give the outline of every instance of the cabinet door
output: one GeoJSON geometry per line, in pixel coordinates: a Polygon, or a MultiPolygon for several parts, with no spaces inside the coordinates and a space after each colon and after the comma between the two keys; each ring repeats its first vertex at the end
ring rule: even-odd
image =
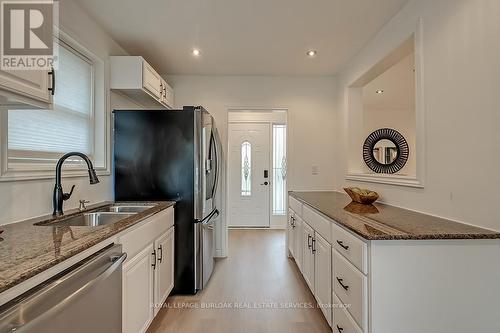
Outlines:
{"type": "Polygon", "coordinates": [[[123,270],[123,305],[122,320],[124,333],[141,333],[146,331],[154,316],[154,298],[153,294],[154,286],[154,268],[153,270],[154,257],[152,254],[154,251],[154,246],[151,244],[138,253],[138,254],[124,265],[123,270]]]}
{"type": "Polygon", "coordinates": [[[331,326],[331,299],[332,295],[331,288],[332,278],[331,265],[332,261],[331,254],[332,253],[331,246],[326,240],[316,233],[313,245],[314,258],[315,262],[314,268],[315,270],[314,277],[315,281],[314,286],[314,294],[317,301],[330,326],[331,326]]]}
{"type": "Polygon", "coordinates": [[[174,108],[174,92],[172,88],[166,81],[162,79],[161,82],[162,91],[160,100],[161,104],[170,109],[174,108]]]}
{"type": "Polygon", "coordinates": [[[293,211],[289,210],[288,222],[287,227],[287,228],[288,250],[291,257],[295,257],[295,226],[294,221],[295,217],[293,211]]]}
{"type": "Polygon", "coordinates": [[[165,82],[164,94],[164,98],[163,96],[164,102],[164,104],[168,107],[173,109],[174,107],[174,91],[172,87],[166,83],[165,82]]]}
{"type": "Polygon", "coordinates": [[[164,303],[171,291],[174,285],[174,227],[171,227],[168,231],[161,236],[155,241],[155,245],[157,253],[157,264],[155,272],[155,299],[154,303],[158,305],[155,309],[155,314],[159,311],[160,307],[164,303]]]}
{"type": "Polygon", "coordinates": [[[302,250],[303,257],[302,274],[311,291],[314,291],[314,255],[312,252],[312,240],[314,236],[314,231],[308,224],[304,222],[302,226],[302,234],[303,252],[302,250]]]}
{"type": "Polygon", "coordinates": [[[160,85],[161,89],[160,96],[160,103],[166,106],[166,99],[167,101],[166,94],[166,82],[162,79],[160,79],[160,85]]]}
{"type": "Polygon", "coordinates": [[[0,89],[4,89],[11,92],[27,97],[46,103],[50,104],[52,100],[52,96],[49,90],[49,81],[51,78],[48,71],[25,70],[3,71],[0,70],[0,89]]]}
{"type": "Polygon", "coordinates": [[[143,85],[144,89],[150,93],[154,97],[160,100],[163,93],[162,80],[160,76],[148,63],[144,61],[143,64],[143,85]]]}
{"type": "Polygon", "coordinates": [[[297,215],[296,214],[294,225],[295,223],[294,234],[293,233],[294,241],[294,256],[297,266],[301,269],[303,263],[302,238],[302,219],[297,215]]]}

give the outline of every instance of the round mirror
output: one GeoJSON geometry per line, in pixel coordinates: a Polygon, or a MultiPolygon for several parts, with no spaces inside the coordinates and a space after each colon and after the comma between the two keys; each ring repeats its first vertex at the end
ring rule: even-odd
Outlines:
{"type": "Polygon", "coordinates": [[[395,130],[387,128],[383,128],[375,131],[368,136],[363,146],[363,158],[368,167],[376,173],[388,173],[392,174],[401,170],[405,165],[408,160],[409,154],[409,146],[402,134],[395,130]]]}
{"type": "Polygon", "coordinates": [[[380,164],[387,165],[393,163],[397,159],[398,155],[398,150],[395,143],[388,139],[382,139],[376,142],[372,152],[373,152],[373,156],[380,164]]]}

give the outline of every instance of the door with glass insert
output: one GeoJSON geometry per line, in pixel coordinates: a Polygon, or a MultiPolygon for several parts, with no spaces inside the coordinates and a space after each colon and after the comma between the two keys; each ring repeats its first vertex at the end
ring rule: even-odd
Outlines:
{"type": "Polygon", "coordinates": [[[228,224],[232,227],[269,227],[270,221],[270,196],[271,180],[270,157],[270,125],[266,123],[230,123],[228,138],[229,145],[228,158],[229,175],[228,182],[229,191],[228,196],[228,224]]]}

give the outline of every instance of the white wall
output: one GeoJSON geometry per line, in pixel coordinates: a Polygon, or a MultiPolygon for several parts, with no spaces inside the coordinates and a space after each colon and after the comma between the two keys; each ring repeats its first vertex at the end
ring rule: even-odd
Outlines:
{"type": "MultiPolygon", "coordinates": [[[[288,190],[332,190],[334,186],[333,172],[336,161],[333,143],[335,139],[333,106],[334,102],[335,79],[331,77],[297,77],[223,76],[171,76],[166,79],[173,85],[175,92],[175,103],[178,108],[184,105],[202,105],[214,116],[226,151],[227,147],[227,110],[231,107],[264,108],[286,108],[288,112],[288,190]],[[312,175],[312,166],[319,166],[319,175],[312,175]]],[[[227,256],[227,242],[225,230],[221,225],[216,223],[216,256],[227,256]]],[[[225,214],[225,206],[222,213],[225,214]]]]}
{"type": "MultiPolygon", "coordinates": [[[[7,182],[0,182],[0,224],[10,223],[28,218],[52,213],[52,193],[54,185],[54,179],[7,182]]],[[[108,55],[124,55],[126,52],[116,43],[88,16],[82,11],[80,7],[71,0],[60,1],[60,23],[61,29],[106,62],[106,82],[109,76],[108,55]]],[[[88,177],[63,178],[63,186],[67,191],[73,183],[77,186],[71,199],[65,202],[65,210],[78,207],[78,199],[87,199],[94,203],[113,199],[112,176],[99,176],[100,184],[89,186],[88,177]]],[[[133,107],[132,102],[112,92],[108,94],[110,109],[116,105],[133,107]]]]}
{"type": "Polygon", "coordinates": [[[289,148],[288,169],[288,184],[289,190],[307,190],[334,189],[333,174],[336,159],[333,152],[333,143],[335,139],[333,110],[335,81],[333,77],[291,77],[229,76],[168,76],[168,81],[173,85],[175,92],[175,103],[178,108],[184,105],[202,105],[215,117],[222,141],[227,144],[227,107],[270,108],[288,108],[288,144],[289,148]],[[319,166],[319,175],[312,175],[312,166],[319,166]]]}
{"type": "Polygon", "coordinates": [[[336,114],[337,114],[338,149],[335,177],[336,188],[341,189],[345,184],[369,187],[379,192],[384,202],[453,219],[488,228],[500,230],[500,213],[496,208],[499,199],[498,188],[500,184],[500,157],[498,153],[500,141],[500,118],[498,92],[500,84],[500,0],[413,0],[401,10],[343,70],[338,77],[336,114]],[[406,39],[414,30],[419,16],[423,22],[423,72],[424,106],[426,114],[426,169],[425,188],[421,189],[366,183],[347,182],[345,178],[347,163],[347,86],[406,39]]]}

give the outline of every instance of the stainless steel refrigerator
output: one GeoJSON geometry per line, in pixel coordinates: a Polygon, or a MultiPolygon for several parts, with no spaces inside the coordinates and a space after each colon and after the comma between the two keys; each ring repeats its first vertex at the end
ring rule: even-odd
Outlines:
{"type": "Polygon", "coordinates": [[[116,201],[152,201],[173,200],[177,202],[175,208],[175,280],[173,292],[177,294],[194,294],[206,285],[212,273],[214,265],[214,234],[215,222],[220,216],[219,198],[222,150],[218,133],[213,117],[202,107],[185,106],[182,110],[114,110],[114,192],[116,201]]]}

